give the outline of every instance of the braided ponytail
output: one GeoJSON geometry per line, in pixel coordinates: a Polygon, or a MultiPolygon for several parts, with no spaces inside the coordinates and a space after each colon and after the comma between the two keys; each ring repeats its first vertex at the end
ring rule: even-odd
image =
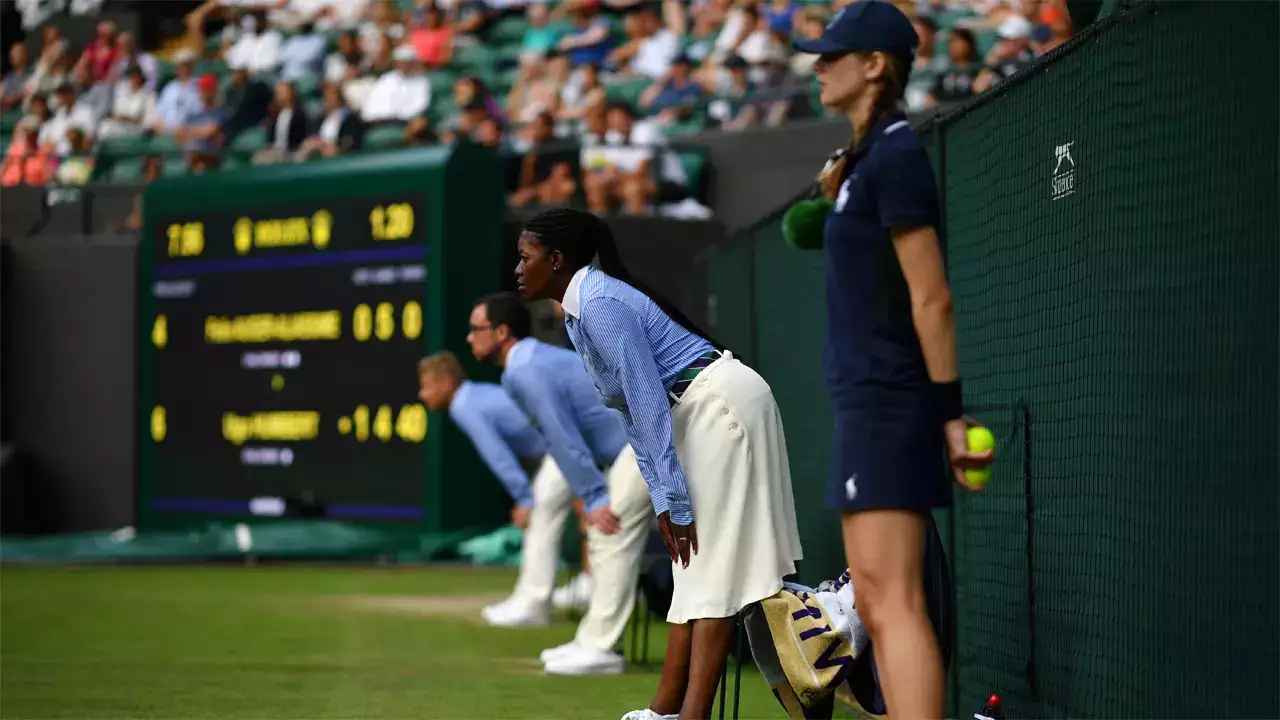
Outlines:
{"type": "MultiPolygon", "coordinates": [[[[893,56],[882,52],[886,65],[879,83],[870,91],[874,93],[870,111],[866,118],[861,118],[854,129],[854,136],[850,147],[856,147],[880,118],[886,115],[897,111],[904,96],[906,79],[909,75],[909,69],[893,56]]],[[[844,174],[850,150],[844,149],[832,156],[820,174],[818,180],[818,186],[822,195],[828,199],[834,201],[844,174]]],[[[871,52],[855,53],[865,61],[871,57],[871,52]]]]}

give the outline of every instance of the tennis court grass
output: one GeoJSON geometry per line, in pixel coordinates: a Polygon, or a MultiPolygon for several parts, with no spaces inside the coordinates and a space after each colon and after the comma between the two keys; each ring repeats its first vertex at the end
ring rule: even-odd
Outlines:
{"type": "MultiPolygon", "coordinates": [[[[613,677],[556,678],[543,675],[536,659],[539,650],[570,640],[575,626],[562,616],[545,629],[500,630],[481,626],[476,613],[484,599],[505,595],[515,579],[511,570],[430,567],[379,568],[253,567],[150,568],[3,568],[0,572],[0,716],[7,718],[107,718],[400,719],[540,718],[610,720],[649,703],[665,641],[664,624],[654,623],[650,655],[653,665],[613,677]]],[[[741,718],[776,718],[784,715],[757,673],[748,665],[743,674],[741,718]]]]}

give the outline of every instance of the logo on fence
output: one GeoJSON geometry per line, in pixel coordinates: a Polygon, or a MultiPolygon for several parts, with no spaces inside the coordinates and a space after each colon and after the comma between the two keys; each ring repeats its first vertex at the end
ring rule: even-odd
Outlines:
{"type": "Polygon", "coordinates": [[[1051,199],[1056,200],[1074,193],[1075,188],[1075,175],[1076,165],[1071,153],[1072,142],[1055,146],[1055,156],[1056,162],[1052,177],[1052,188],[1051,199]]]}

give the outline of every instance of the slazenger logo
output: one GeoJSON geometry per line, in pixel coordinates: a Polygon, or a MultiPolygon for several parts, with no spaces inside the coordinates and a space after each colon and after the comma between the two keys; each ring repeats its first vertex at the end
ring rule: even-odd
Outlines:
{"type": "Polygon", "coordinates": [[[1056,200],[1074,193],[1075,187],[1075,176],[1076,164],[1071,153],[1073,142],[1055,145],[1055,167],[1051,180],[1052,186],[1051,199],[1056,200]]]}

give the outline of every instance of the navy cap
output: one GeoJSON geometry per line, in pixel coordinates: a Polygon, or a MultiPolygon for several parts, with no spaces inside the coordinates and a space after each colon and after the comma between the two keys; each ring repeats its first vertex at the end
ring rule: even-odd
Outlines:
{"type": "Polygon", "coordinates": [[[913,64],[919,39],[909,18],[895,6],[883,0],[854,0],[840,9],[819,38],[796,41],[793,46],[800,52],[813,54],[882,51],[899,60],[908,72],[913,64]]]}

